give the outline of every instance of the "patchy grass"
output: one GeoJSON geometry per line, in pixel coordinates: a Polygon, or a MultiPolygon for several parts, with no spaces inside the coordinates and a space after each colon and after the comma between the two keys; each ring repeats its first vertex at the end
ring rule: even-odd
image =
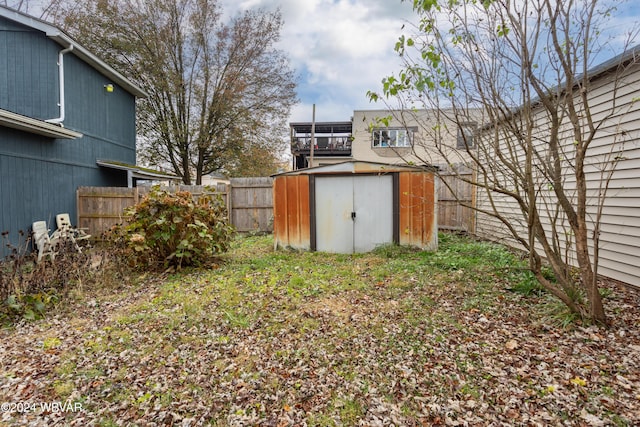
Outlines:
{"type": "Polygon", "coordinates": [[[640,422],[640,341],[637,291],[606,287],[606,304],[614,324],[608,331],[571,323],[534,284],[519,258],[502,247],[444,233],[438,253],[388,246],[369,254],[342,255],[274,250],[271,236],[236,238],[231,251],[210,269],[189,270],[167,276],[149,276],[121,286],[115,294],[103,288],[82,290],[63,314],[1,330],[0,402],[71,402],[83,408],[78,411],[5,411],[0,418],[5,425],[172,425],[440,425],[460,423],[475,425],[634,425],[640,422]]]}

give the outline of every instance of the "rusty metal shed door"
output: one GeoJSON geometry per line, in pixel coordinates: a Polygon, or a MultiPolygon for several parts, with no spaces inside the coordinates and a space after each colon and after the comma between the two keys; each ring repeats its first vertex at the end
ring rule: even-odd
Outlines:
{"type": "Polygon", "coordinates": [[[393,242],[393,180],[391,175],[359,175],[349,176],[316,177],[315,182],[316,247],[318,251],[341,253],[366,252],[372,250],[377,246],[393,242]]]}

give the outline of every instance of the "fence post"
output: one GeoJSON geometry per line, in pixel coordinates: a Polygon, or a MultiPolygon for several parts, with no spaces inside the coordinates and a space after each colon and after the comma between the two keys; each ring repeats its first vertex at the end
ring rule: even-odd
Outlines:
{"type": "Polygon", "coordinates": [[[233,222],[233,218],[232,214],[233,210],[233,197],[232,199],[233,184],[232,179],[228,185],[227,196],[227,219],[229,223],[230,224],[234,225],[233,222]]]}

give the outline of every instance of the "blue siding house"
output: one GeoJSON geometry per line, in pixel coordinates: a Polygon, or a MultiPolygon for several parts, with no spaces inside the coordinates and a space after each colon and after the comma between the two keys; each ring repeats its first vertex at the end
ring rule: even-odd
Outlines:
{"type": "MultiPolygon", "coordinates": [[[[68,212],[75,224],[76,212],[76,189],[80,186],[131,186],[131,172],[121,164],[136,165],[136,136],[135,111],[136,97],[145,97],[143,91],[52,24],[0,5],[0,229],[14,246],[20,243],[19,229],[28,234],[33,221],[46,220],[50,228],[55,229],[55,214],[68,212]],[[117,168],[108,167],[110,163],[119,164],[117,168]]],[[[0,256],[6,255],[6,248],[2,245],[0,256]]]]}

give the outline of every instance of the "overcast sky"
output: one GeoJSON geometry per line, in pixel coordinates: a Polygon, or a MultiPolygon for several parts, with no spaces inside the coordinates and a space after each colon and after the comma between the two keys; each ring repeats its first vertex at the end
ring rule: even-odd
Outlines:
{"type": "MultiPolygon", "coordinates": [[[[416,21],[417,15],[412,11],[413,0],[219,0],[226,15],[230,16],[247,9],[260,8],[271,11],[280,8],[285,23],[279,48],[286,52],[299,77],[298,90],[299,104],[293,108],[290,121],[311,121],[312,105],[316,103],[316,121],[346,121],[350,119],[354,110],[384,108],[384,104],[371,104],[366,96],[367,90],[380,91],[382,78],[396,73],[401,69],[400,59],[393,48],[403,30],[403,25],[416,21]]],[[[615,4],[619,9],[619,21],[611,25],[611,31],[618,32],[622,29],[637,26],[640,15],[640,0],[598,0],[602,3],[615,4]]],[[[32,4],[36,6],[42,0],[27,0],[26,5],[32,4]]],[[[16,0],[8,0],[9,5],[20,2],[16,0]]],[[[3,5],[7,0],[0,0],[3,5]]]]}
{"type": "Polygon", "coordinates": [[[222,0],[225,12],[231,14],[238,10],[260,7],[270,11],[280,7],[285,24],[282,33],[282,42],[279,47],[287,53],[295,70],[300,77],[298,87],[299,104],[293,108],[290,121],[312,121],[312,105],[316,103],[316,121],[349,121],[354,110],[384,108],[383,106],[370,103],[366,96],[367,90],[380,90],[382,78],[400,69],[399,59],[393,48],[401,33],[403,24],[414,16],[412,9],[412,1],[388,0],[222,0]]]}
{"type": "MultiPolygon", "coordinates": [[[[249,8],[280,9],[285,22],[282,34],[282,42],[279,47],[287,53],[300,78],[298,88],[299,104],[293,108],[290,121],[312,121],[312,105],[316,103],[316,121],[346,121],[350,119],[354,110],[384,108],[384,104],[371,104],[366,97],[367,90],[380,91],[382,78],[401,70],[399,58],[393,49],[396,42],[403,31],[401,27],[409,21],[416,22],[416,15],[412,10],[413,0],[221,0],[226,14],[233,14],[249,8]]],[[[627,27],[637,22],[640,15],[640,0],[631,0],[624,4],[615,0],[624,10],[620,24],[612,26],[616,29],[627,27]]]]}

